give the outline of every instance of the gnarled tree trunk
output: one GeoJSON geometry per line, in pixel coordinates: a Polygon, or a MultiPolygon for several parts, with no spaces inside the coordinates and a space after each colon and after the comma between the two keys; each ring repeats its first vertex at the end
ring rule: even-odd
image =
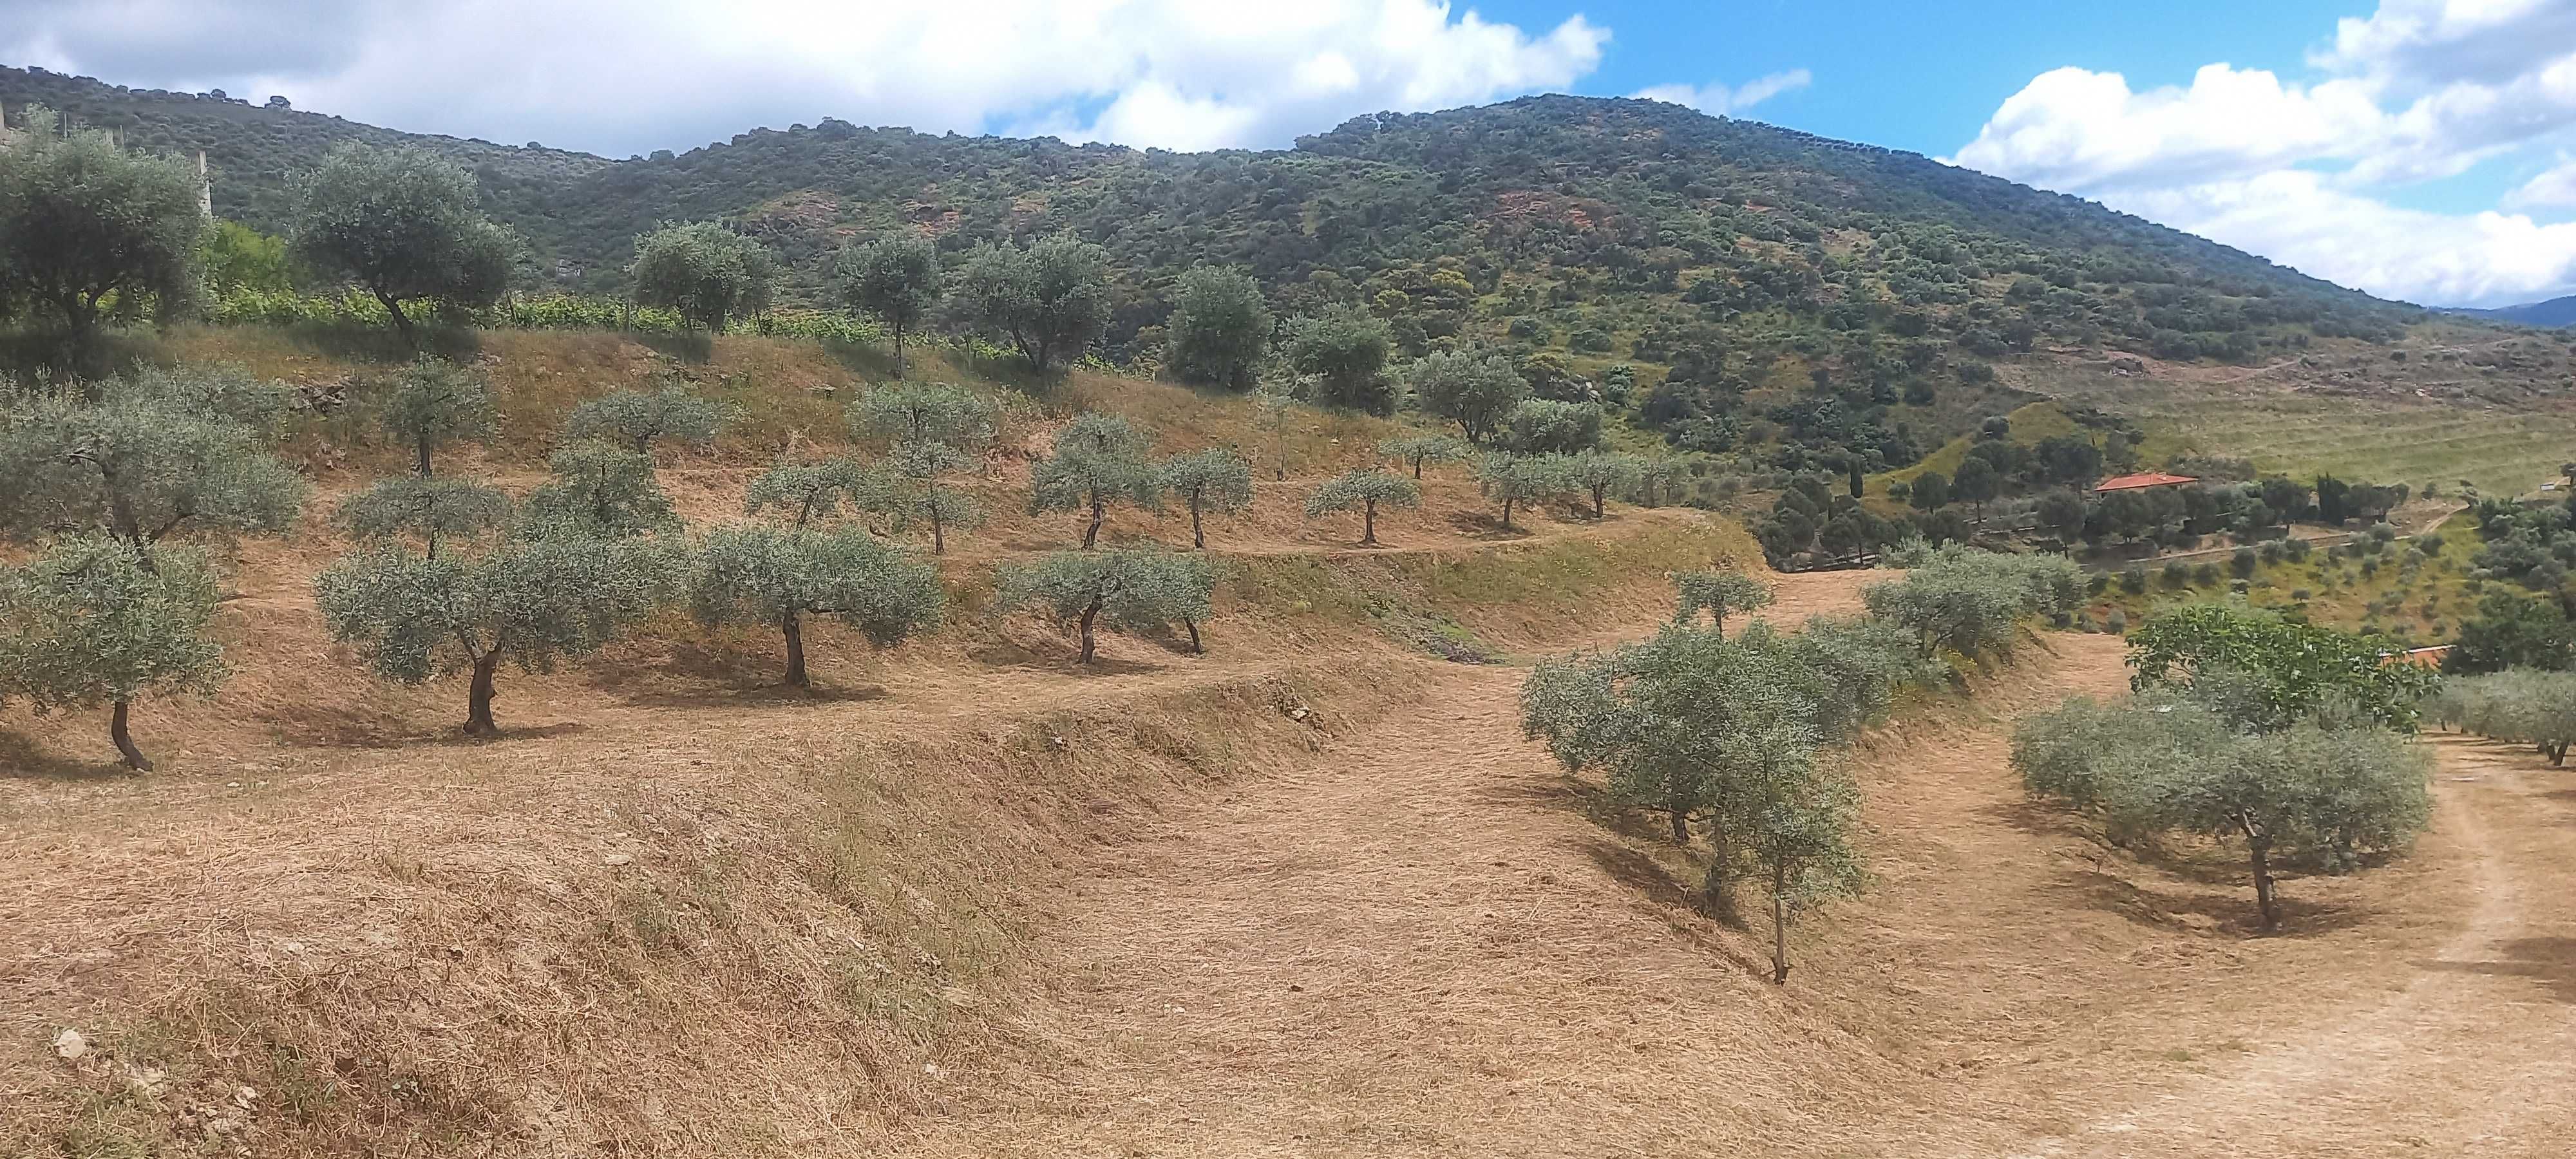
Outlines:
{"type": "Polygon", "coordinates": [[[785,640],[787,661],[786,683],[799,689],[810,688],[810,681],[806,664],[799,613],[792,609],[783,614],[781,625],[785,640]]]}
{"type": "Polygon", "coordinates": [[[496,695],[494,679],[501,656],[497,650],[476,657],[473,663],[469,691],[469,716],[464,728],[467,734],[477,736],[493,736],[499,733],[492,711],[492,703],[496,695]]]}
{"type": "Polygon", "coordinates": [[[1101,600],[1095,599],[1080,613],[1079,620],[1080,650],[1079,663],[1089,665],[1094,660],[1095,648],[1094,622],[1103,605],[1101,600]]]}
{"type": "Polygon", "coordinates": [[[110,719],[110,737],[128,767],[140,772],[152,772],[156,766],[141,751],[132,739],[129,729],[129,701],[121,699],[114,702],[110,719]]]}

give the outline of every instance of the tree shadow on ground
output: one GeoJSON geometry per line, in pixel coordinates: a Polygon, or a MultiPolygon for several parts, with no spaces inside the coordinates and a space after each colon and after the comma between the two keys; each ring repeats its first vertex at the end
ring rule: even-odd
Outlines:
{"type": "Polygon", "coordinates": [[[2097,869],[2067,867],[2058,878],[2060,887],[2092,908],[2113,913],[2136,924],[2161,929],[2190,929],[2232,937],[2314,937],[2357,927],[2377,916],[2379,911],[2360,905],[2316,901],[2296,894],[2296,879],[2284,878],[2275,891],[2281,914],[2281,928],[2267,935],[2262,932],[2250,874],[2241,881],[2239,891],[2224,894],[2192,889],[2162,889],[2097,869]]]}
{"type": "Polygon", "coordinates": [[[85,761],[43,751],[29,738],[14,731],[0,730],[0,779],[48,780],[66,782],[99,782],[130,779],[142,775],[116,761],[85,761]]]}
{"type": "Polygon", "coordinates": [[[1116,659],[1097,655],[1089,666],[1078,663],[1078,650],[1070,646],[1058,649],[1037,650],[1006,642],[987,645],[969,652],[968,658],[988,667],[1078,677],[1093,677],[1163,671],[1163,665],[1116,659]]]}
{"type": "Polygon", "coordinates": [[[2576,937],[2552,936],[2508,940],[2497,945],[2498,957],[2489,960],[2473,961],[2440,960],[2417,963],[2421,968],[2432,971],[2530,979],[2543,985],[2557,1002],[2576,1003],[2576,937]]]}
{"type": "Polygon", "coordinates": [[[783,709],[845,703],[860,703],[891,699],[891,694],[884,686],[876,684],[841,686],[819,683],[809,688],[798,688],[775,680],[761,685],[713,685],[695,688],[668,688],[640,691],[619,697],[622,704],[645,707],[685,708],[704,707],[755,710],[783,709]]]}
{"type": "Polygon", "coordinates": [[[287,333],[297,345],[339,360],[366,363],[405,363],[424,353],[455,361],[461,361],[480,354],[480,336],[472,328],[421,323],[415,325],[414,338],[417,348],[389,325],[375,326],[351,322],[312,322],[289,327],[287,333]]]}
{"type": "Polygon", "coordinates": [[[1517,524],[1508,530],[1504,529],[1498,515],[1475,512],[1458,512],[1448,516],[1446,521],[1452,529],[1470,538],[1485,541],[1511,541],[1532,538],[1534,534],[1527,526],[1517,524]]]}
{"type": "Polygon", "coordinates": [[[689,330],[676,333],[663,333],[638,331],[629,333],[635,341],[665,356],[687,364],[702,365],[711,360],[713,344],[711,335],[701,331],[689,330]]]}

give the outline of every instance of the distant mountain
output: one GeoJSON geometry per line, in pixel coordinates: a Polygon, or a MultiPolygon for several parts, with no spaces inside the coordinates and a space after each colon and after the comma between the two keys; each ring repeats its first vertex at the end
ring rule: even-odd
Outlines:
{"type": "Polygon", "coordinates": [[[2576,294],[2539,302],[2492,309],[2458,309],[2451,312],[2481,317],[2492,320],[2538,327],[2561,327],[2576,323],[2576,294]]]}

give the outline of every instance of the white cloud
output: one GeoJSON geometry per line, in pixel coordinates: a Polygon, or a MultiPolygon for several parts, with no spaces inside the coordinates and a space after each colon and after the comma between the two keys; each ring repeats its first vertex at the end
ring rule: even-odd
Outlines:
{"type": "Polygon", "coordinates": [[[1597,67],[1610,32],[1577,16],[1535,33],[1433,0],[1316,0],[1295,4],[1212,4],[1178,0],[961,0],[900,7],[833,0],[741,0],[721,6],[674,0],[462,0],[440,4],[379,0],[27,0],[34,10],[0,29],[0,56],[31,60],[40,45],[58,66],[129,84],[286,94],[300,106],[408,128],[621,153],[691,147],[756,125],[840,119],[972,132],[999,126],[1041,125],[1070,137],[1161,147],[1273,146],[1363,112],[1448,107],[1570,85],[1597,67]]]}
{"type": "MultiPolygon", "coordinates": [[[[2576,283],[2569,228],[2506,213],[2440,214],[2401,209],[2384,200],[2392,186],[2454,176],[2488,161],[2546,147],[2576,134],[2576,0],[2384,0],[2372,15],[2340,21],[2331,44],[2308,58],[2324,77],[2289,81],[2271,71],[2210,64],[2187,84],[2134,91],[2122,75],[2067,67],[2042,74],[2006,99],[1954,162],[2056,190],[2086,195],[2376,293],[2445,304],[2563,291],[2576,283]]],[[[2553,170],[2506,196],[2499,209],[2545,210],[2576,206],[2576,174],[2553,170]]]]}
{"type": "Polygon", "coordinates": [[[1805,67],[1763,76],[1739,86],[1713,82],[1703,86],[1672,84],[1654,86],[1632,94],[1637,98],[1663,101],[1688,107],[1713,115],[1731,115],[1740,113],[1781,94],[1806,88],[1812,83],[1812,74],[1805,67]]]}

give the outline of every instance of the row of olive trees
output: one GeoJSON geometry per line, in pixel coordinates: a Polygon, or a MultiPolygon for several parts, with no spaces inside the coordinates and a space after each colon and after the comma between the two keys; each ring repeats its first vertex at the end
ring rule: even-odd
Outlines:
{"type": "Polygon", "coordinates": [[[2428,714],[2444,726],[2510,743],[2529,744],[2554,767],[2562,766],[2571,745],[2576,745],[2576,673],[2515,668],[2479,676],[2449,678],[2428,703],[2428,714]]]}
{"type": "Polygon", "coordinates": [[[2281,926],[2276,874],[2285,867],[2344,873],[2408,846],[2429,817],[2429,758],[2409,737],[2417,710],[2437,676],[2412,665],[2387,663],[2385,641],[2288,621],[2269,611],[2214,603],[2188,606],[2161,614],[2132,635],[2133,700],[2105,706],[2083,697],[2025,720],[2015,732],[2012,761],[2031,793],[2095,817],[2114,844],[2145,848],[2172,834],[2243,845],[2254,885],[2260,924],[2267,933],[2281,926]]]}

